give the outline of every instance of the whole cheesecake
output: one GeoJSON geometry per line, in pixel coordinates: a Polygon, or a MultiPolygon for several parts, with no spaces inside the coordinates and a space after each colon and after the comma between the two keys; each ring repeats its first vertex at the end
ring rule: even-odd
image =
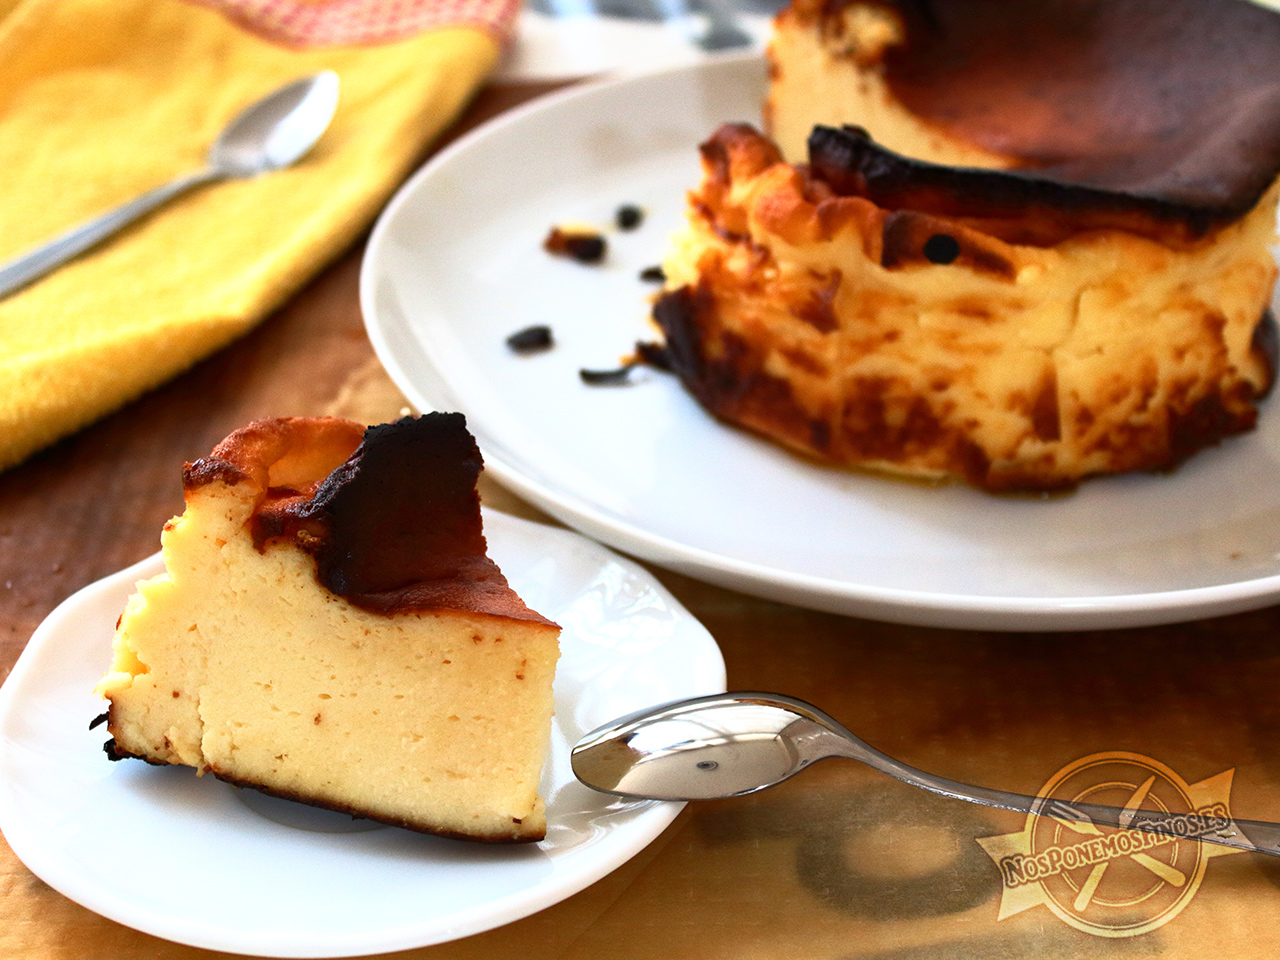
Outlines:
{"type": "Polygon", "coordinates": [[[1205,445],[1252,427],[1275,370],[1275,331],[1268,309],[1277,271],[1273,256],[1280,163],[1280,16],[1238,0],[1048,0],[1042,5],[1003,0],[828,2],[798,0],[778,17],[770,50],[769,137],[743,124],[721,127],[702,148],[704,176],[665,260],[666,289],[655,310],[675,371],[708,410],[819,460],[930,479],[960,478],[988,490],[1051,490],[1100,474],[1172,467],[1205,445]]]}
{"type": "Polygon", "coordinates": [[[265,792],[423,832],[490,842],[533,841],[545,836],[545,812],[537,787],[549,740],[559,628],[524,605],[487,554],[475,484],[482,460],[460,414],[431,414],[371,428],[333,418],[263,420],[237,431],[184,471],[185,513],[165,525],[162,539],[166,573],[139,584],[116,628],[113,664],[97,690],[110,700],[109,725],[114,755],[187,766],[265,792]]]}

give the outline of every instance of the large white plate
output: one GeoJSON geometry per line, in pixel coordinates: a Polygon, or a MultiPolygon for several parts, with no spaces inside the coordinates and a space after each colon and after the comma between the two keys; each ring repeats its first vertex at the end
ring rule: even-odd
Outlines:
{"type": "Polygon", "coordinates": [[[109,663],[113,625],[136,581],[163,570],[158,555],[89,586],[59,606],[38,629],[0,692],[0,829],[16,854],[34,873],[71,899],[111,919],[155,935],[202,948],[279,957],[331,957],[397,951],[465,936],[526,916],[584,888],[635,855],[669,824],[683,804],[621,802],[583,787],[572,776],[567,752],[585,731],[645,705],[725,689],[723,660],[711,636],[646,571],[575,534],[486,511],[485,526],[491,554],[528,604],[563,625],[562,654],[555,681],[556,713],[542,793],[547,802],[548,836],[541,844],[504,847],[463,843],[387,828],[232,787],[185,769],[106,760],[104,727],[90,733],[86,724],[105,706],[91,691],[109,663]]]}
{"type": "Polygon", "coordinates": [[[493,472],[526,498],[583,532],[643,558],[743,591],[836,612],[917,624],[998,629],[1076,629],[1161,623],[1259,607],[1280,598],[1280,412],[1268,401],[1258,431],[1197,455],[1172,475],[1136,475],[1087,482],[1074,494],[1052,498],[992,496],[960,486],[931,487],[814,465],[707,416],[671,377],[653,373],[633,388],[587,388],[577,377],[579,367],[611,367],[636,338],[653,338],[638,269],[657,262],[699,173],[696,147],[722,120],[756,120],[765,82],[760,61],[748,56],[577,89],[507,115],[458,142],[412,178],[386,210],[371,239],[360,282],[366,323],[380,357],[397,384],[421,407],[465,411],[493,472]],[[608,263],[594,269],[544,255],[539,244],[552,225],[573,219],[607,225],[617,204],[640,203],[650,214],[640,231],[612,234],[608,263]],[[551,324],[558,346],[541,356],[516,357],[503,346],[506,334],[532,323],[551,324]]]}

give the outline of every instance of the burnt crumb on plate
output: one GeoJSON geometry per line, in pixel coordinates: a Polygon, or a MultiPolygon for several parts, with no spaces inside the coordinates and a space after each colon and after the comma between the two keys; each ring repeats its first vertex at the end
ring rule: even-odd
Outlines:
{"type": "Polygon", "coordinates": [[[520,354],[526,354],[538,352],[551,348],[554,344],[551,328],[545,325],[533,325],[517,331],[506,338],[506,344],[513,351],[520,354]]]}
{"type": "Polygon", "coordinates": [[[90,723],[88,729],[91,731],[109,719],[109,711],[104,711],[93,719],[90,723]]]}
{"type": "Polygon", "coordinates": [[[669,372],[673,369],[670,354],[666,345],[654,342],[636,341],[635,346],[636,355],[639,361],[657,369],[669,372]]]}
{"type": "Polygon", "coordinates": [[[586,384],[596,386],[611,386],[630,385],[629,373],[637,364],[633,362],[628,362],[615,369],[603,370],[592,370],[584,368],[579,370],[580,379],[586,384]]]}
{"type": "Polygon", "coordinates": [[[563,230],[559,227],[553,227],[543,243],[543,248],[554,255],[566,256],[579,262],[592,264],[601,262],[607,250],[606,241],[600,234],[581,230],[563,230]]]}
{"type": "Polygon", "coordinates": [[[631,204],[625,204],[618,208],[615,215],[615,223],[619,229],[629,231],[638,228],[644,219],[644,211],[638,206],[631,204]]]}
{"type": "Polygon", "coordinates": [[[639,279],[646,282],[664,282],[666,278],[663,268],[659,265],[655,265],[643,269],[639,274],[639,279]]]}
{"type": "Polygon", "coordinates": [[[624,357],[620,366],[614,369],[596,370],[583,368],[579,370],[579,375],[583,382],[590,385],[605,386],[631,386],[634,382],[629,375],[636,366],[646,365],[664,371],[671,371],[673,367],[668,348],[663,344],[655,342],[636,341],[634,353],[624,357]]]}

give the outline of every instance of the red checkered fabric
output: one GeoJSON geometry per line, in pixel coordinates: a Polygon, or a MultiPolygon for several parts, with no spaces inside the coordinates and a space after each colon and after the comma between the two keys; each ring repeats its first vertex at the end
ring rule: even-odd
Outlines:
{"type": "Polygon", "coordinates": [[[188,0],[193,3],[216,10],[251,32],[273,42],[292,47],[309,47],[376,44],[402,39],[432,28],[460,25],[475,25],[489,30],[504,44],[510,40],[521,0],[188,0]]]}

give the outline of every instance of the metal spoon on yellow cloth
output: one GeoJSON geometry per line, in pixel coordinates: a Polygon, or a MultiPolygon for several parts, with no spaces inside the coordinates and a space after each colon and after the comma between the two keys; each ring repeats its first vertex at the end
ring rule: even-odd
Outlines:
{"type": "Polygon", "coordinates": [[[219,180],[244,178],[290,166],[307,153],[328,127],[337,106],[339,78],[330,70],[289,83],[244,110],[227,125],[209,151],[206,166],[148,192],[126,204],[82,224],[0,266],[0,298],[5,297],[94,246],[136,220],[192,188],[219,180]]]}
{"type": "Polygon", "coordinates": [[[572,766],[577,779],[593,789],[633,799],[686,800],[721,798],[751,793],[782,782],[818,760],[837,756],[858,760],[901,781],[949,797],[983,805],[1088,825],[1088,833],[1100,826],[1144,831],[1176,839],[1197,839],[1243,850],[1280,856],[1280,824],[1191,814],[1172,814],[1136,808],[1136,802],[1124,808],[1023,795],[966,784],[933,775],[900,762],[865,743],[832,718],[805,701],[776,694],[753,692],[731,692],[678,701],[628,715],[585,735],[572,750],[572,766]]]}

